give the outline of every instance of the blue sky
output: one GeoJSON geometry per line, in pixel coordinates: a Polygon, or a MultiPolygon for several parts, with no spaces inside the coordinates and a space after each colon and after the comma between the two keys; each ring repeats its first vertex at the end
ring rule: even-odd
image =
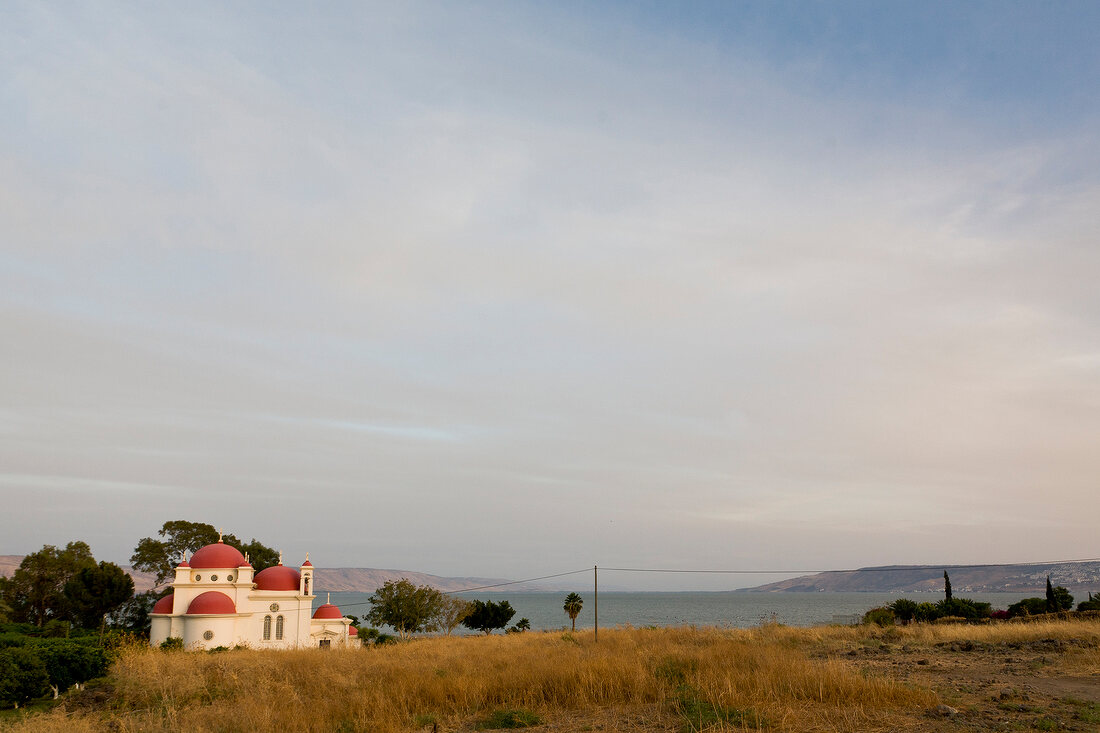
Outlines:
{"type": "MultiPolygon", "coordinates": [[[[166,519],[208,521],[330,566],[398,567],[442,574],[527,577],[592,565],[711,568],[1021,561],[1094,556],[1100,417],[1100,260],[1094,234],[1099,206],[1097,7],[1086,3],[403,4],[338,6],[77,4],[57,7],[26,3],[0,9],[0,467],[0,553],[20,553],[81,537],[103,558],[121,561],[166,519]]],[[[757,580],[659,577],[662,587],[729,587],[757,580]]]]}

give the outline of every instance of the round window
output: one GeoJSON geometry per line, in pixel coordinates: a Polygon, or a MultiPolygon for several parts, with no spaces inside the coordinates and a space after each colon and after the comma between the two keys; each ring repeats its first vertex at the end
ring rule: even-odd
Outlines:
{"type": "Polygon", "coordinates": [[[214,635],[213,631],[209,630],[208,630],[204,632],[203,637],[205,640],[210,641],[214,636],[214,635]]]}
{"type": "Polygon", "coordinates": [[[226,577],[227,581],[231,582],[234,580],[234,576],[231,574],[226,577]]]}
{"type": "Polygon", "coordinates": [[[278,603],[272,603],[269,608],[273,612],[277,612],[280,608],[278,603]]]}
{"type": "Polygon", "coordinates": [[[212,575],[210,579],[212,582],[216,582],[218,580],[218,576],[215,574],[216,575],[212,575]]]}
{"type": "Polygon", "coordinates": [[[201,575],[195,575],[194,578],[195,581],[201,581],[201,575]]]}

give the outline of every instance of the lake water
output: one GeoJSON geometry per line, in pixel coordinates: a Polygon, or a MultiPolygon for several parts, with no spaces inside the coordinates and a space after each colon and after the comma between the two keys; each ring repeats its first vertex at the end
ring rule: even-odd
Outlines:
{"type": "MultiPolygon", "coordinates": [[[[628,624],[636,627],[690,625],[746,628],[773,621],[792,626],[807,626],[832,623],[835,616],[861,615],[873,607],[884,605],[904,596],[919,602],[934,602],[943,599],[942,593],[773,593],[739,592],[600,592],[599,597],[599,622],[602,629],[628,624]]],[[[465,598],[497,601],[508,600],[516,611],[511,624],[526,616],[535,630],[569,629],[570,623],[562,608],[565,592],[477,592],[460,596],[465,598]]],[[[363,618],[370,609],[367,593],[333,592],[330,598],[345,613],[363,618]]],[[[965,593],[957,596],[991,603],[995,609],[1002,609],[1028,595],[1020,593],[965,593]]],[[[593,597],[591,591],[581,594],[585,603],[577,620],[577,629],[591,628],[593,624],[593,597]]]]}

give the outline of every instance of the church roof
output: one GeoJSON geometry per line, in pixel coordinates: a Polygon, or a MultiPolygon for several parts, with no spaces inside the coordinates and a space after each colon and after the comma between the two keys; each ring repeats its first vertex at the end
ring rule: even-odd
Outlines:
{"type": "Polygon", "coordinates": [[[272,591],[299,591],[301,576],[297,570],[280,564],[262,570],[254,578],[257,590],[272,591]]]}
{"type": "Polygon", "coordinates": [[[235,568],[246,563],[244,556],[238,549],[219,541],[219,542],[207,545],[201,548],[193,554],[190,560],[190,567],[207,569],[218,568],[235,568]]]}
{"type": "Polygon", "coordinates": [[[187,611],[187,615],[215,615],[236,614],[236,609],[233,600],[223,593],[216,591],[207,591],[195,597],[190,604],[187,611]]]}
{"type": "Polygon", "coordinates": [[[315,619],[339,619],[343,618],[343,615],[338,607],[330,603],[325,603],[318,607],[312,617],[315,619]]]}
{"type": "Polygon", "coordinates": [[[170,614],[173,612],[174,598],[174,593],[166,596],[158,600],[151,611],[152,614],[170,614]]]}

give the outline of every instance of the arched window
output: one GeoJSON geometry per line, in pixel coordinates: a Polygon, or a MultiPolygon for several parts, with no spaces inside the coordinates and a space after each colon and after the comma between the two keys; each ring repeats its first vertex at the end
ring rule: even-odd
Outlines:
{"type": "Polygon", "coordinates": [[[310,576],[306,575],[304,579],[304,595],[310,595],[310,576]]]}
{"type": "Polygon", "coordinates": [[[271,639],[271,627],[272,617],[268,615],[264,617],[263,628],[263,640],[267,641],[271,639]]]}
{"type": "Polygon", "coordinates": [[[275,636],[276,640],[283,640],[284,621],[284,617],[281,615],[279,615],[276,620],[276,629],[275,636]]]}

